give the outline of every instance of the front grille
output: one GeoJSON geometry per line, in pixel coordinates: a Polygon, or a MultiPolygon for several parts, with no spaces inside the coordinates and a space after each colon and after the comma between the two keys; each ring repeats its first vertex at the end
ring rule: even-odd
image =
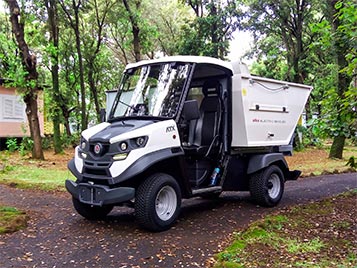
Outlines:
{"type": "Polygon", "coordinates": [[[111,163],[109,162],[101,162],[89,161],[85,161],[84,164],[84,169],[83,173],[87,174],[85,175],[90,175],[101,176],[110,177],[109,166],[110,168],[111,163]]]}
{"type": "Polygon", "coordinates": [[[107,169],[97,169],[85,167],[84,172],[85,173],[91,175],[107,176],[108,176],[108,174],[107,169]]]}
{"type": "Polygon", "coordinates": [[[85,166],[91,167],[102,168],[109,168],[109,167],[111,163],[109,162],[97,162],[85,161],[84,164],[85,162],[85,166]]]}

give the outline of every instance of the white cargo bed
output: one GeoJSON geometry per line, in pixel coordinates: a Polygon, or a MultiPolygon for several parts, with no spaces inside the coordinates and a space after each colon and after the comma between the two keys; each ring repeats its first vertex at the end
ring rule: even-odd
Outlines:
{"type": "Polygon", "coordinates": [[[283,145],[289,144],[295,128],[304,108],[312,88],[311,86],[269,79],[250,75],[248,71],[243,67],[238,65],[233,65],[234,74],[232,84],[232,147],[253,147],[283,145]]]}

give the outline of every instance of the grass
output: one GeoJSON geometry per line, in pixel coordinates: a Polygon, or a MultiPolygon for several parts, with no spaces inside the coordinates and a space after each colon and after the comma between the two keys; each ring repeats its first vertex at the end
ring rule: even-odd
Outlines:
{"type": "Polygon", "coordinates": [[[330,146],[326,146],[323,148],[315,148],[311,147],[307,148],[300,152],[294,152],[293,157],[285,157],[289,165],[290,169],[296,169],[302,171],[302,176],[312,176],[326,174],[338,173],[347,172],[351,171],[351,167],[345,165],[351,157],[357,158],[357,146],[345,146],[343,155],[344,159],[330,159],[328,158],[330,146]]]}
{"type": "Polygon", "coordinates": [[[67,169],[67,162],[73,155],[73,150],[69,150],[62,154],[54,155],[52,151],[45,151],[45,161],[33,160],[27,156],[21,156],[16,152],[0,151],[0,183],[23,189],[34,189],[47,191],[51,191],[55,190],[64,191],[64,183],[67,178],[75,178],[67,169]]]}
{"type": "Polygon", "coordinates": [[[28,218],[24,212],[20,211],[15,208],[12,207],[0,206],[0,234],[8,233],[10,232],[14,232],[26,227],[28,218]]]}
{"type": "Polygon", "coordinates": [[[230,245],[226,249],[215,256],[215,268],[273,267],[310,267],[318,268],[339,267],[343,268],[352,267],[357,267],[357,258],[356,254],[357,250],[355,242],[355,231],[356,221],[354,214],[357,195],[357,191],[354,190],[335,197],[306,205],[297,206],[278,214],[268,216],[261,220],[254,222],[243,231],[233,235],[233,240],[230,245]]]}
{"type": "Polygon", "coordinates": [[[0,173],[0,183],[6,184],[12,186],[19,188],[26,189],[35,189],[49,191],[54,190],[58,190],[63,191],[65,179],[70,177],[74,178],[70,172],[65,170],[50,169],[44,168],[31,168],[28,166],[13,166],[11,171],[5,172],[0,173]]]}

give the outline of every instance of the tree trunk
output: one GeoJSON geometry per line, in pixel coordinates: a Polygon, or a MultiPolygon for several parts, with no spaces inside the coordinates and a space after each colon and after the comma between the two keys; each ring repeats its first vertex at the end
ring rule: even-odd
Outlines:
{"type": "MultiPolygon", "coordinates": [[[[94,72],[93,74],[94,67],[94,63],[93,65],[91,61],[88,65],[88,78],[89,86],[91,94],[92,99],[94,102],[94,104],[96,112],[98,123],[100,120],[100,109],[101,109],[98,97],[98,93],[94,77],[94,72]]],[[[93,60],[94,62],[94,59],[93,60]]]]}
{"type": "MultiPolygon", "coordinates": [[[[133,46],[135,61],[137,62],[141,60],[141,54],[140,35],[139,37],[140,32],[140,28],[138,24],[138,20],[136,19],[135,15],[131,9],[127,0],[122,0],[126,10],[127,10],[132,27],[133,41],[133,46]]],[[[136,8],[139,9],[140,5],[140,1],[136,1],[136,8]]]]}
{"type": "MultiPolygon", "coordinates": [[[[334,35],[334,49],[336,60],[337,65],[339,70],[338,75],[337,88],[337,92],[340,100],[337,104],[336,102],[338,114],[336,120],[343,122],[342,116],[343,110],[341,102],[345,98],[344,93],[347,91],[352,80],[352,75],[350,78],[345,72],[341,72],[344,68],[348,66],[348,63],[345,56],[348,52],[348,45],[344,38],[344,33],[341,31],[339,31],[340,21],[338,14],[338,10],[336,10],[335,5],[340,0],[334,0],[332,1],[327,1],[333,13],[330,18],[334,35]]],[[[341,126],[338,136],[335,136],[333,142],[330,152],[329,157],[342,159],[343,155],[343,151],[346,137],[343,133],[344,131],[341,126]]]]}
{"type": "Polygon", "coordinates": [[[24,95],[24,101],[26,105],[26,112],[29,124],[30,131],[32,140],[33,140],[34,144],[32,155],[33,159],[44,159],[44,156],[42,148],[42,140],[38,116],[38,103],[37,105],[38,90],[37,81],[38,75],[36,67],[36,56],[30,53],[30,51],[24,37],[24,24],[19,21],[20,11],[19,5],[16,0],[6,0],[10,10],[10,19],[12,27],[12,30],[16,39],[17,44],[20,51],[20,55],[22,60],[22,64],[27,73],[25,77],[26,81],[34,81],[36,86],[28,86],[24,95]]]}
{"type": "Polygon", "coordinates": [[[216,19],[217,15],[217,10],[216,6],[215,1],[212,0],[211,2],[210,11],[210,15],[212,20],[214,20],[214,23],[212,23],[211,28],[211,34],[213,50],[211,56],[214,57],[223,59],[224,58],[220,57],[218,47],[219,44],[218,39],[218,34],[217,30],[218,28],[216,19]]]}
{"type": "Polygon", "coordinates": [[[52,93],[53,98],[54,102],[52,105],[53,110],[52,115],[53,127],[54,149],[55,154],[62,153],[62,143],[60,135],[60,118],[61,112],[59,106],[61,101],[59,87],[59,74],[58,57],[59,37],[58,18],[57,9],[57,5],[55,0],[45,0],[45,5],[47,9],[48,15],[48,24],[50,32],[50,38],[52,43],[55,50],[50,56],[52,60],[51,59],[51,64],[52,86],[53,86],[52,93]]]}
{"type": "Polygon", "coordinates": [[[88,123],[87,119],[86,102],[86,93],[85,89],[84,72],[82,55],[81,46],[80,34],[79,27],[79,9],[75,9],[75,28],[74,28],[76,39],[76,46],[78,58],[79,70],[80,82],[81,96],[81,129],[82,131],[86,129],[88,123]]]}
{"type": "Polygon", "coordinates": [[[81,127],[82,131],[86,129],[88,124],[87,112],[86,105],[86,95],[84,75],[83,60],[81,46],[81,40],[79,26],[80,25],[79,18],[79,13],[82,2],[79,0],[77,4],[74,0],[72,1],[72,5],[70,8],[65,6],[65,1],[61,0],[63,1],[58,1],[67,17],[71,27],[73,29],[75,36],[76,48],[77,52],[79,69],[80,87],[80,105],[81,127]],[[70,11],[70,10],[74,12],[74,20],[70,11]]]}
{"type": "Polygon", "coordinates": [[[330,150],[329,157],[330,158],[335,158],[342,159],[343,157],[343,151],[345,143],[345,141],[346,137],[344,135],[341,135],[334,137],[332,145],[330,150]]]}
{"type": "Polygon", "coordinates": [[[96,1],[94,7],[95,8],[97,27],[96,37],[95,41],[93,40],[92,44],[94,44],[95,50],[91,54],[88,59],[88,78],[89,86],[91,97],[94,102],[95,109],[98,122],[100,121],[100,113],[101,107],[98,95],[98,90],[96,82],[95,75],[96,70],[95,65],[96,60],[100,52],[103,39],[102,33],[104,25],[105,25],[106,17],[113,4],[109,5],[106,5],[104,11],[103,9],[102,17],[100,17],[100,9],[96,1]]]}
{"type": "Polygon", "coordinates": [[[37,94],[33,94],[32,92],[24,97],[24,101],[26,105],[26,112],[30,130],[31,137],[34,143],[33,149],[32,152],[32,156],[34,159],[38,159],[43,160],[44,156],[42,148],[42,138],[40,132],[40,126],[37,111],[38,111],[37,94]]]}

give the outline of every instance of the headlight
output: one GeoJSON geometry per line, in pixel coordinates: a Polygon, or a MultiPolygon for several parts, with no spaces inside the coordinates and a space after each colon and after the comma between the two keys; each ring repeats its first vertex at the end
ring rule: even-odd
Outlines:
{"type": "Polygon", "coordinates": [[[140,137],[136,139],[136,142],[137,146],[141,147],[142,146],[143,146],[145,142],[145,138],[144,137],[140,137]]]}
{"type": "Polygon", "coordinates": [[[85,141],[84,143],[83,141],[81,144],[81,149],[85,149],[86,145],[85,141]]]}
{"type": "Polygon", "coordinates": [[[80,148],[83,150],[87,148],[87,141],[82,137],[81,136],[80,143],[80,148]]]}
{"type": "Polygon", "coordinates": [[[130,143],[133,148],[142,148],[146,146],[148,140],[148,136],[142,136],[140,137],[134,138],[130,140],[130,143]]]}
{"type": "Polygon", "coordinates": [[[122,142],[121,144],[120,142],[120,148],[122,151],[126,151],[128,147],[128,146],[126,142],[122,142]]]}

